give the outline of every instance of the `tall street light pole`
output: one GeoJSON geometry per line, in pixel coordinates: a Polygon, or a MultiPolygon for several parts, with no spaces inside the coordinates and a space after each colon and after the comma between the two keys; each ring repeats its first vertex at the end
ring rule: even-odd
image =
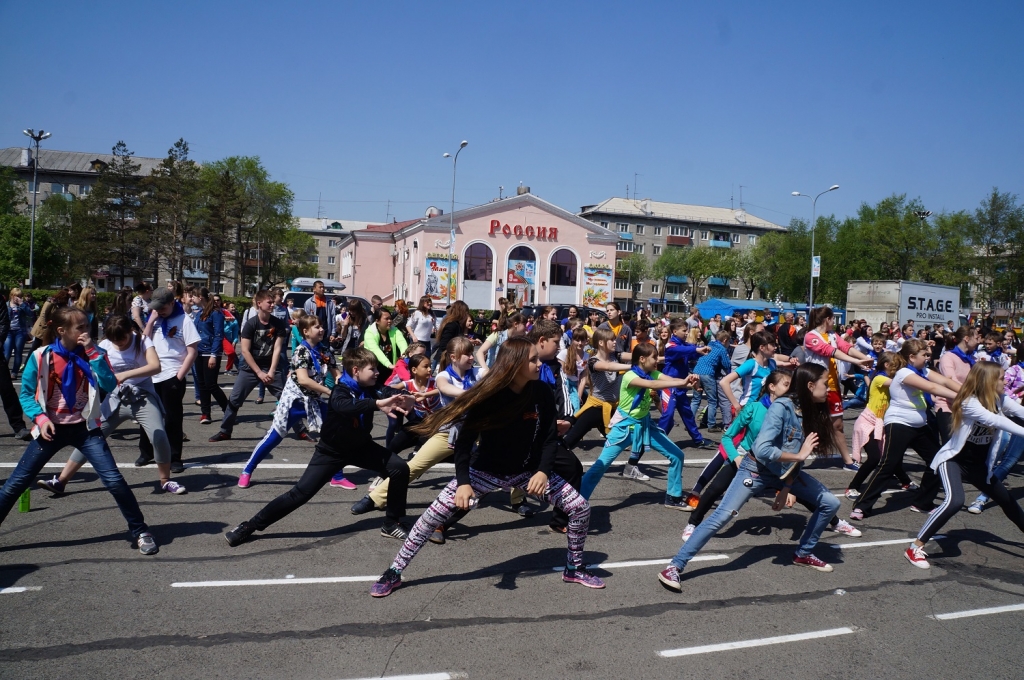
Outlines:
{"type": "MultiPolygon", "coordinates": [[[[839,185],[836,184],[813,197],[812,202],[812,210],[811,233],[812,238],[811,249],[811,254],[812,258],[811,265],[811,274],[808,313],[808,321],[810,318],[810,314],[813,310],[814,272],[815,229],[816,213],[816,202],[820,196],[838,189],[839,185]]],[[[795,191],[790,194],[796,197],[802,196],[810,199],[811,196],[795,191]]]]}
{"type": "Polygon", "coordinates": [[[38,188],[39,145],[41,141],[50,137],[51,133],[46,132],[42,129],[37,133],[32,129],[27,129],[22,132],[34,141],[35,145],[35,153],[33,157],[33,170],[32,213],[30,233],[30,252],[29,273],[26,282],[26,286],[31,288],[34,284],[34,231],[36,220],[38,188]]]}
{"type": "MultiPolygon", "coordinates": [[[[446,282],[448,304],[450,305],[452,301],[452,286],[453,276],[452,261],[455,242],[454,217],[455,188],[456,184],[457,159],[462,150],[468,145],[468,141],[464,140],[460,144],[459,148],[453,158],[453,176],[452,193],[450,217],[450,233],[449,248],[447,266],[447,284],[446,282]]],[[[449,158],[453,156],[448,153],[444,153],[442,157],[449,158]]]]}

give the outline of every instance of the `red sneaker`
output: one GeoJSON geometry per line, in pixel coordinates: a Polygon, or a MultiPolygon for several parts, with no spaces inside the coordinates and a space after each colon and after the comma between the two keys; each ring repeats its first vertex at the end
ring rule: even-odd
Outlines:
{"type": "Polygon", "coordinates": [[[809,567],[822,572],[832,572],[833,568],[831,565],[818,558],[815,555],[811,554],[803,557],[794,554],[793,563],[802,566],[809,567]]]}
{"type": "Polygon", "coordinates": [[[904,554],[908,561],[916,567],[923,569],[927,569],[930,568],[930,564],[927,560],[927,555],[923,548],[916,546],[916,544],[912,544],[905,550],[904,554]]]}

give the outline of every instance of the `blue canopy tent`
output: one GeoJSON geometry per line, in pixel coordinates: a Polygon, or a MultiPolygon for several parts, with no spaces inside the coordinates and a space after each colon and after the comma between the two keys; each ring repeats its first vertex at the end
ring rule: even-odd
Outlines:
{"type": "Polygon", "coordinates": [[[766,308],[776,315],[781,310],[768,300],[749,300],[733,299],[711,298],[697,305],[702,318],[708,319],[719,313],[724,317],[730,316],[737,311],[762,311],[766,308]]]}

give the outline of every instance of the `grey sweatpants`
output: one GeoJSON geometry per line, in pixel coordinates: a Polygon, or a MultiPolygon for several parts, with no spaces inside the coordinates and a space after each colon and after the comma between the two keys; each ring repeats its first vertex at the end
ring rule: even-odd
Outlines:
{"type": "MultiPolygon", "coordinates": [[[[102,435],[106,438],[123,422],[130,417],[137,421],[153,444],[153,458],[158,463],[170,463],[172,454],[169,440],[166,432],[162,408],[159,398],[148,392],[141,392],[142,398],[130,407],[123,407],[115,394],[109,395],[103,405],[101,410],[103,417],[101,428],[102,435]]],[[[81,464],[86,462],[86,457],[80,450],[74,449],[69,461],[81,464]]]]}

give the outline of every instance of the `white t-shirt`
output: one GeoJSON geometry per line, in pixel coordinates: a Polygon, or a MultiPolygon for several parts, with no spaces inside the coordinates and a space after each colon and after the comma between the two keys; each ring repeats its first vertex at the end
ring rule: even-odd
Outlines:
{"type": "MultiPolygon", "coordinates": [[[[99,343],[99,347],[105,351],[109,362],[115,374],[137,369],[147,365],[146,351],[155,345],[149,338],[143,337],[137,352],[134,337],[128,349],[122,352],[114,343],[109,340],[105,339],[99,343]]],[[[129,378],[124,384],[130,384],[147,391],[153,392],[152,377],[129,378]]]]}
{"type": "Polygon", "coordinates": [[[416,339],[417,341],[424,342],[429,344],[431,335],[435,331],[436,319],[432,314],[424,314],[417,309],[407,323],[407,327],[416,339]]]}
{"type": "Polygon", "coordinates": [[[152,378],[154,383],[162,382],[174,377],[182,366],[187,355],[187,347],[199,345],[200,337],[192,320],[188,315],[183,314],[169,319],[159,319],[154,323],[153,343],[161,362],[161,372],[152,378]],[[168,338],[164,335],[161,321],[166,321],[168,328],[168,338]]]}
{"type": "MultiPolygon", "coordinates": [[[[885,425],[894,424],[901,424],[916,428],[925,426],[927,422],[927,405],[923,391],[908,386],[904,386],[903,382],[906,377],[917,374],[911,369],[907,366],[897,372],[889,386],[890,402],[883,421],[885,425]]],[[[924,375],[928,376],[928,369],[924,369],[924,375]]]]}

